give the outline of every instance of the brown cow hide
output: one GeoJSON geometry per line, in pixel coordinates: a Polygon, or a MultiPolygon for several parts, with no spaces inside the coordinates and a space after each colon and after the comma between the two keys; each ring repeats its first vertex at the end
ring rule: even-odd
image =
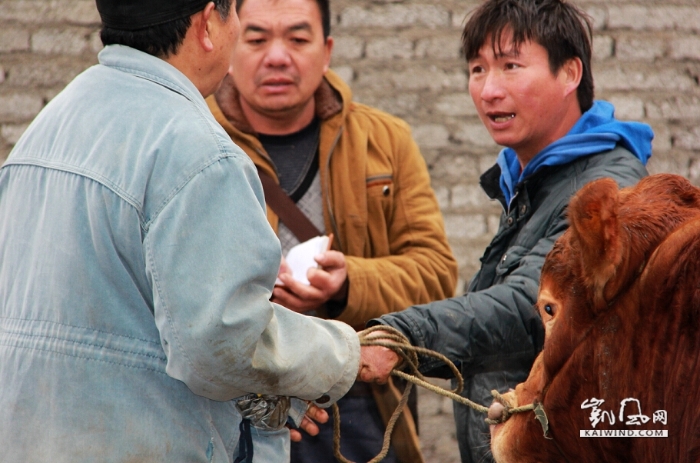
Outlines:
{"type": "Polygon", "coordinates": [[[511,407],[541,402],[550,424],[547,439],[533,412],[515,414],[503,424],[492,427],[492,450],[497,462],[700,462],[700,283],[700,191],[680,176],[662,174],[644,178],[634,187],[619,190],[614,181],[605,178],[586,185],[571,200],[568,211],[570,227],[556,243],[543,265],[537,305],[546,327],[545,347],[536,361],[527,380],[504,398],[511,407]],[[580,437],[583,430],[593,436],[605,433],[668,431],[668,437],[580,437]]]}

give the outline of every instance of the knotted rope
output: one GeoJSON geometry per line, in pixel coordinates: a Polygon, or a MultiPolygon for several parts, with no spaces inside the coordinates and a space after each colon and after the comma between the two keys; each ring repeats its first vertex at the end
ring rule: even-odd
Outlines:
{"type": "MultiPolygon", "coordinates": [[[[380,453],[367,463],[376,463],[385,458],[389,450],[391,435],[395,425],[406,404],[413,384],[423,387],[435,393],[449,398],[456,402],[467,406],[481,413],[488,413],[488,407],[483,406],[459,395],[462,391],[464,384],[464,380],[458,369],[451,360],[439,353],[422,347],[412,346],[406,337],[399,331],[389,326],[382,325],[372,327],[359,333],[361,346],[381,346],[391,349],[398,354],[404,361],[390,373],[408,382],[396,409],[393,413],[387,425],[380,453]],[[418,354],[439,359],[449,367],[458,383],[455,389],[449,390],[430,384],[418,370],[419,365],[418,354]],[[397,369],[408,365],[410,374],[397,369]]],[[[485,419],[488,424],[500,424],[509,418],[512,414],[534,410],[534,404],[518,407],[510,407],[496,390],[492,390],[492,396],[505,407],[499,420],[485,419]]],[[[334,443],[334,454],[337,460],[342,463],[355,463],[346,459],[342,454],[340,448],[340,418],[338,406],[333,403],[334,443]]]]}

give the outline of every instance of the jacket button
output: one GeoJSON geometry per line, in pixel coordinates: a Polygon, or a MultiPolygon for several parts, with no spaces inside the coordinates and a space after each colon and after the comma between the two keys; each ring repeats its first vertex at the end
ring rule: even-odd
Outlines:
{"type": "Polygon", "coordinates": [[[508,253],[504,254],[502,258],[502,262],[505,263],[507,259],[507,254],[508,253]]]}
{"type": "Polygon", "coordinates": [[[316,403],[321,404],[325,404],[329,402],[330,401],[330,397],[326,394],[322,395],[322,396],[315,400],[316,403]]]}
{"type": "Polygon", "coordinates": [[[526,205],[522,205],[520,209],[520,214],[523,215],[527,212],[527,207],[526,205]]]}
{"type": "Polygon", "coordinates": [[[507,222],[507,223],[509,226],[513,224],[514,220],[513,217],[508,217],[507,222]]]}
{"type": "Polygon", "coordinates": [[[390,187],[388,186],[384,186],[382,190],[382,193],[384,197],[389,196],[390,192],[390,187]]]}

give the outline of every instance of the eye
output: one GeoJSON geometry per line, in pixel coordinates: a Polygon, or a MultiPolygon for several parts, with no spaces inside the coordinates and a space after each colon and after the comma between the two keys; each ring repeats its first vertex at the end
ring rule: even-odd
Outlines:
{"type": "Polygon", "coordinates": [[[553,305],[551,304],[545,304],[543,308],[543,309],[548,315],[553,316],[554,316],[555,312],[555,309],[553,305]]]}
{"type": "Polygon", "coordinates": [[[507,70],[511,70],[519,68],[520,66],[519,64],[511,62],[510,62],[506,64],[505,67],[507,70]]]}
{"type": "Polygon", "coordinates": [[[483,66],[477,65],[473,65],[469,70],[470,74],[477,74],[483,72],[484,70],[483,66]]]}

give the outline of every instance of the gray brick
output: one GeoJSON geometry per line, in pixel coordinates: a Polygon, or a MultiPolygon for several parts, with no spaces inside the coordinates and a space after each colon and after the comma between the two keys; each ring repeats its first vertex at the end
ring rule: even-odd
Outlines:
{"type": "Polygon", "coordinates": [[[669,153],[673,149],[672,138],[672,134],[667,124],[663,123],[652,123],[650,124],[654,133],[654,138],[652,142],[652,151],[653,155],[652,159],[658,157],[659,154],[669,153]]]}
{"type": "Polygon", "coordinates": [[[471,13],[472,9],[459,9],[461,10],[456,10],[452,12],[451,21],[452,28],[462,31],[471,13]]]}
{"type": "Polygon", "coordinates": [[[459,183],[478,179],[476,162],[472,157],[465,155],[456,155],[450,156],[442,155],[432,167],[432,174],[434,178],[438,178],[442,182],[446,184],[455,183],[459,183]]]}
{"type": "Polygon", "coordinates": [[[670,155],[670,153],[656,152],[649,161],[647,168],[650,174],[669,173],[680,175],[687,178],[690,174],[689,169],[689,159],[688,154],[678,151],[674,155],[670,155]]]}
{"type": "Polygon", "coordinates": [[[390,79],[397,89],[406,90],[417,90],[428,89],[433,91],[437,91],[445,89],[457,90],[466,89],[467,85],[467,79],[465,73],[460,71],[448,72],[441,70],[434,66],[426,68],[414,68],[410,70],[401,72],[391,73],[390,79]]]}
{"type": "Polygon", "coordinates": [[[78,55],[90,50],[90,37],[93,32],[92,29],[76,27],[63,27],[61,28],[47,28],[41,29],[33,33],[31,39],[31,47],[33,51],[46,54],[59,54],[78,55]]]}
{"type": "Polygon", "coordinates": [[[351,83],[354,78],[354,69],[350,66],[333,66],[332,68],[334,72],[338,74],[346,83],[351,83]]]}
{"type": "Polygon", "coordinates": [[[0,146],[0,166],[2,166],[5,162],[7,158],[10,153],[11,147],[9,146],[0,146]]]}
{"type": "Polygon", "coordinates": [[[489,215],[487,218],[488,231],[489,235],[495,236],[498,230],[500,223],[500,217],[501,216],[493,214],[495,215],[489,215]]]}
{"type": "Polygon", "coordinates": [[[417,94],[413,93],[401,93],[397,95],[386,94],[377,95],[373,92],[363,92],[357,94],[357,100],[370,106],[372,106],[394,115],[401,116],[401,117],[415,113],[419,106],[419,98],[417,94]]]}
{"type": "Polygon", "coordinates": [[[62,58],[49,58],[41,60],[34,59],[30,61],[15,65],[7,69],[7,82],[19,86],[41,86],[46,87],[67,85],[70,81],[87,67],[84,63],[69,60],[62,58]]]}
{"type": "Polygon", "coordinates": [[[690,162],[688,177],[691,182],[695,185],[700,185],[700,157],[695,157],[689,158],[689,164],[690,162]]]}
{"type": "Polygon", "coordinates": [[[95,2],[91,0],[0,0],[0,20],[17,21],[28,23],[47,23],[66,22],[74,24],[84,24],[99,25],[100,21],[95,2]]]}
{"type": "Polygon", "coordinates": [[[0,68],[0,84],[2,84],[5,80],[5,71],[3,67],[1,65],[0,68]]]}
{"type": "Polygon", "coordinates": [[[485,127],[479,122],[474,123],[469,123],[462,125],[460,129],[454,133],[454,137],[456,140],[467,145],[475,145],[479,147],[493,148],[495,153],[499,149],[485,127]]]}
{"type": "Polygon", "coordinates": [[[700,127],[695,127],[688,130],[681,131],[675,134],[673,146],[677,148],[689,150],[700,150],[700,127]]]}
{"type": "Polygon", "coordinates": [[[0,95],[0,122],[24,122],[34,118],[43,107],[43,102],[41,98],[33,94],[25,93],[17,93],[13,94],[0,95]]]}
{"type": "Polygon", "coordinates": [[[334,39],[334,44],[332,54],[333,57],[339,59],[358,59],[363,57],[365,44],[363,39],[351,36],[341,36],[334,39]]]}
{"type": "Polygon", "coordinates": [[[25,123],[26,124],[3,124],[0,130],[0,134],[5,141],[12,145],[16,144],[20,137],[25,131],[29,124],[25,123]]]}
{"type": "Polygon", "coordinates": [[[660,102],[661,103],[649,103],[647,106],[647,116],[654,119],[696,120],[700,119],[700,96],[676,96],[660,102]]]}
{"type": "Polygon", "coordinates": [[[488,202],[488,198],[481,188],[478,184],[460,184],[452,188],[451,193],[451,208],[484,208],[488,202]]]}
{"type": "Polygon", "coordinates": [[[620,119],[625,120],[632,120],[637,121],[643,119],[645,115],[644,101],[640,98],[632,96],[615,96],[608,99],[615,106],[615,116],[620,119]]]}
{"type": "Polygon", "coordinates": [[[4,27],[0,29],[0,52],[5,52],[26,51],[30,49],[30,35],[27,29],[15,27],[4,27]]]}
{"type": "Polygon", "coordinates": [[[593,36],[592,49],[593,58],[601,60],[607,59],[613,56],[614,41],[612,37],[605,35],[601,36],[599,35],[593,36]]]}
{"type": "Polygon", "coordinates": [[[665,41],[661,38],[650,36],[642,36],[636,34],[632,36],[626,35],[617,39],[615,47],[615,56],[621,60],[634,60],[653,61],[665,55],[666,45],[665,41]]]}
{"type": "Polygon", "coordinates": [[[478,171],[480,175],[485,172],[492,167],[496,163],[497,155],[500,149],[495,143],[493,145],[495,149],[492,155],[480,156],[478,160],[478,171]]]}
{"type": "Polygon", "coordinates": [[[418,125],[412,128],[414,138],[421,148],[441,148],[449,145],[449,132],[445,126],[437,124],[427,124],[423,125],[418,125]]]}
{"type": "Polygon", "coordinates": [[[450,201],[449,196],[451,191],[445,186],[439,186],[434,188],[434,192],[440,209],[445,212],[449,207],[450,201]]]}
{"type": "Polygon", "coordinates": [[[613,29],[618,28],[626,28],[634,30],[697,30],[700,26],[700,11],[697,7],[668,5],[664,6],[644,6],[629,4],[628,5],[612,6],[608,7],[609,17],[608,27],[613,29]]]}
{"type": "Polygon", "coordinates": [[[384,28],[418,26],[425,26],[431,28],[445,27],[450,25],[450,17],[449,12],[440,6],[432,5],[414,5],[392,4],[384,6],[375,6],[368,8],[357,6],[348,7],[341,12],[340,26],[345,28],[350,27],[380,27],[384,28]]]}
{"type": "Polygon", "coordinates": [[[418,40],[416,43],[415,52],[415,56],[420,58],[443,59],[450,59],[459,60],[460,58],[461,43],[459,35],[455,34],[454,36],[432,37],[418,40]]]}
{"type": "Polygon", "coordinates": [[[448,214],[444,216],[446,233],[449,239],[476,239],[484,236],[487,232],[487,226],[484,216],[479,214],[448,214]]]}
{"type": "Polygon", "coordinates": [[[654,90],[677,91],[686,91],[696,87],[696,84],[690,76],[680,73],[675,69],[670,69],[666,67],[650,69],[637,69],[630,67],[599,67],[594,73],[597,88],[601,90],[654,90]]]}
{"type": "Polygon", "coordinates": [[[386,60],[397,59],[410,59],[413,55],[413,50],[414,46],[411,40],[401,37],[384,37],[368,41],[366,48],[366,57],[370,59],[386,60]]]}
{"type": "Polygon", "coordinates": [[[439,113],[451,116],[477,116],[477,111],[469,94],[465,92],[463,93],[454,93],[441,96],[436,103],[436,108],[439,113]]]}
{"type": "Polygon", "coordinates": [[[478,0],[459,0],[459,7],[452,10],[451,17],[451,21],[452,27],[460,30],[461,31],[464,27],[468,18],[472,13],[482,2],[478,0]]]}
{"type": "Polygon", "coordinates": [[[99,31],[95,31],[90,35],[89,42],[89,50],[93,52],[96,56],[104,47],[101,40],[99,31]]]}
{"type": "Polygon", "coordinates": [[[594,31],[601,30],[605,29],[608,21],[608,13],[607,9],[598,5],[592,5],[584,8],[585,12],[590,16],[592,24],[594,31]]]}
{"type": "Polygon", "coordinates": [[[696,36],[687,36],[678,38],[671,41],[670,48],[671,49],[670,54],[671,58],[679,60],[684,59],[700,60],[700,37],[696,36]]]}

